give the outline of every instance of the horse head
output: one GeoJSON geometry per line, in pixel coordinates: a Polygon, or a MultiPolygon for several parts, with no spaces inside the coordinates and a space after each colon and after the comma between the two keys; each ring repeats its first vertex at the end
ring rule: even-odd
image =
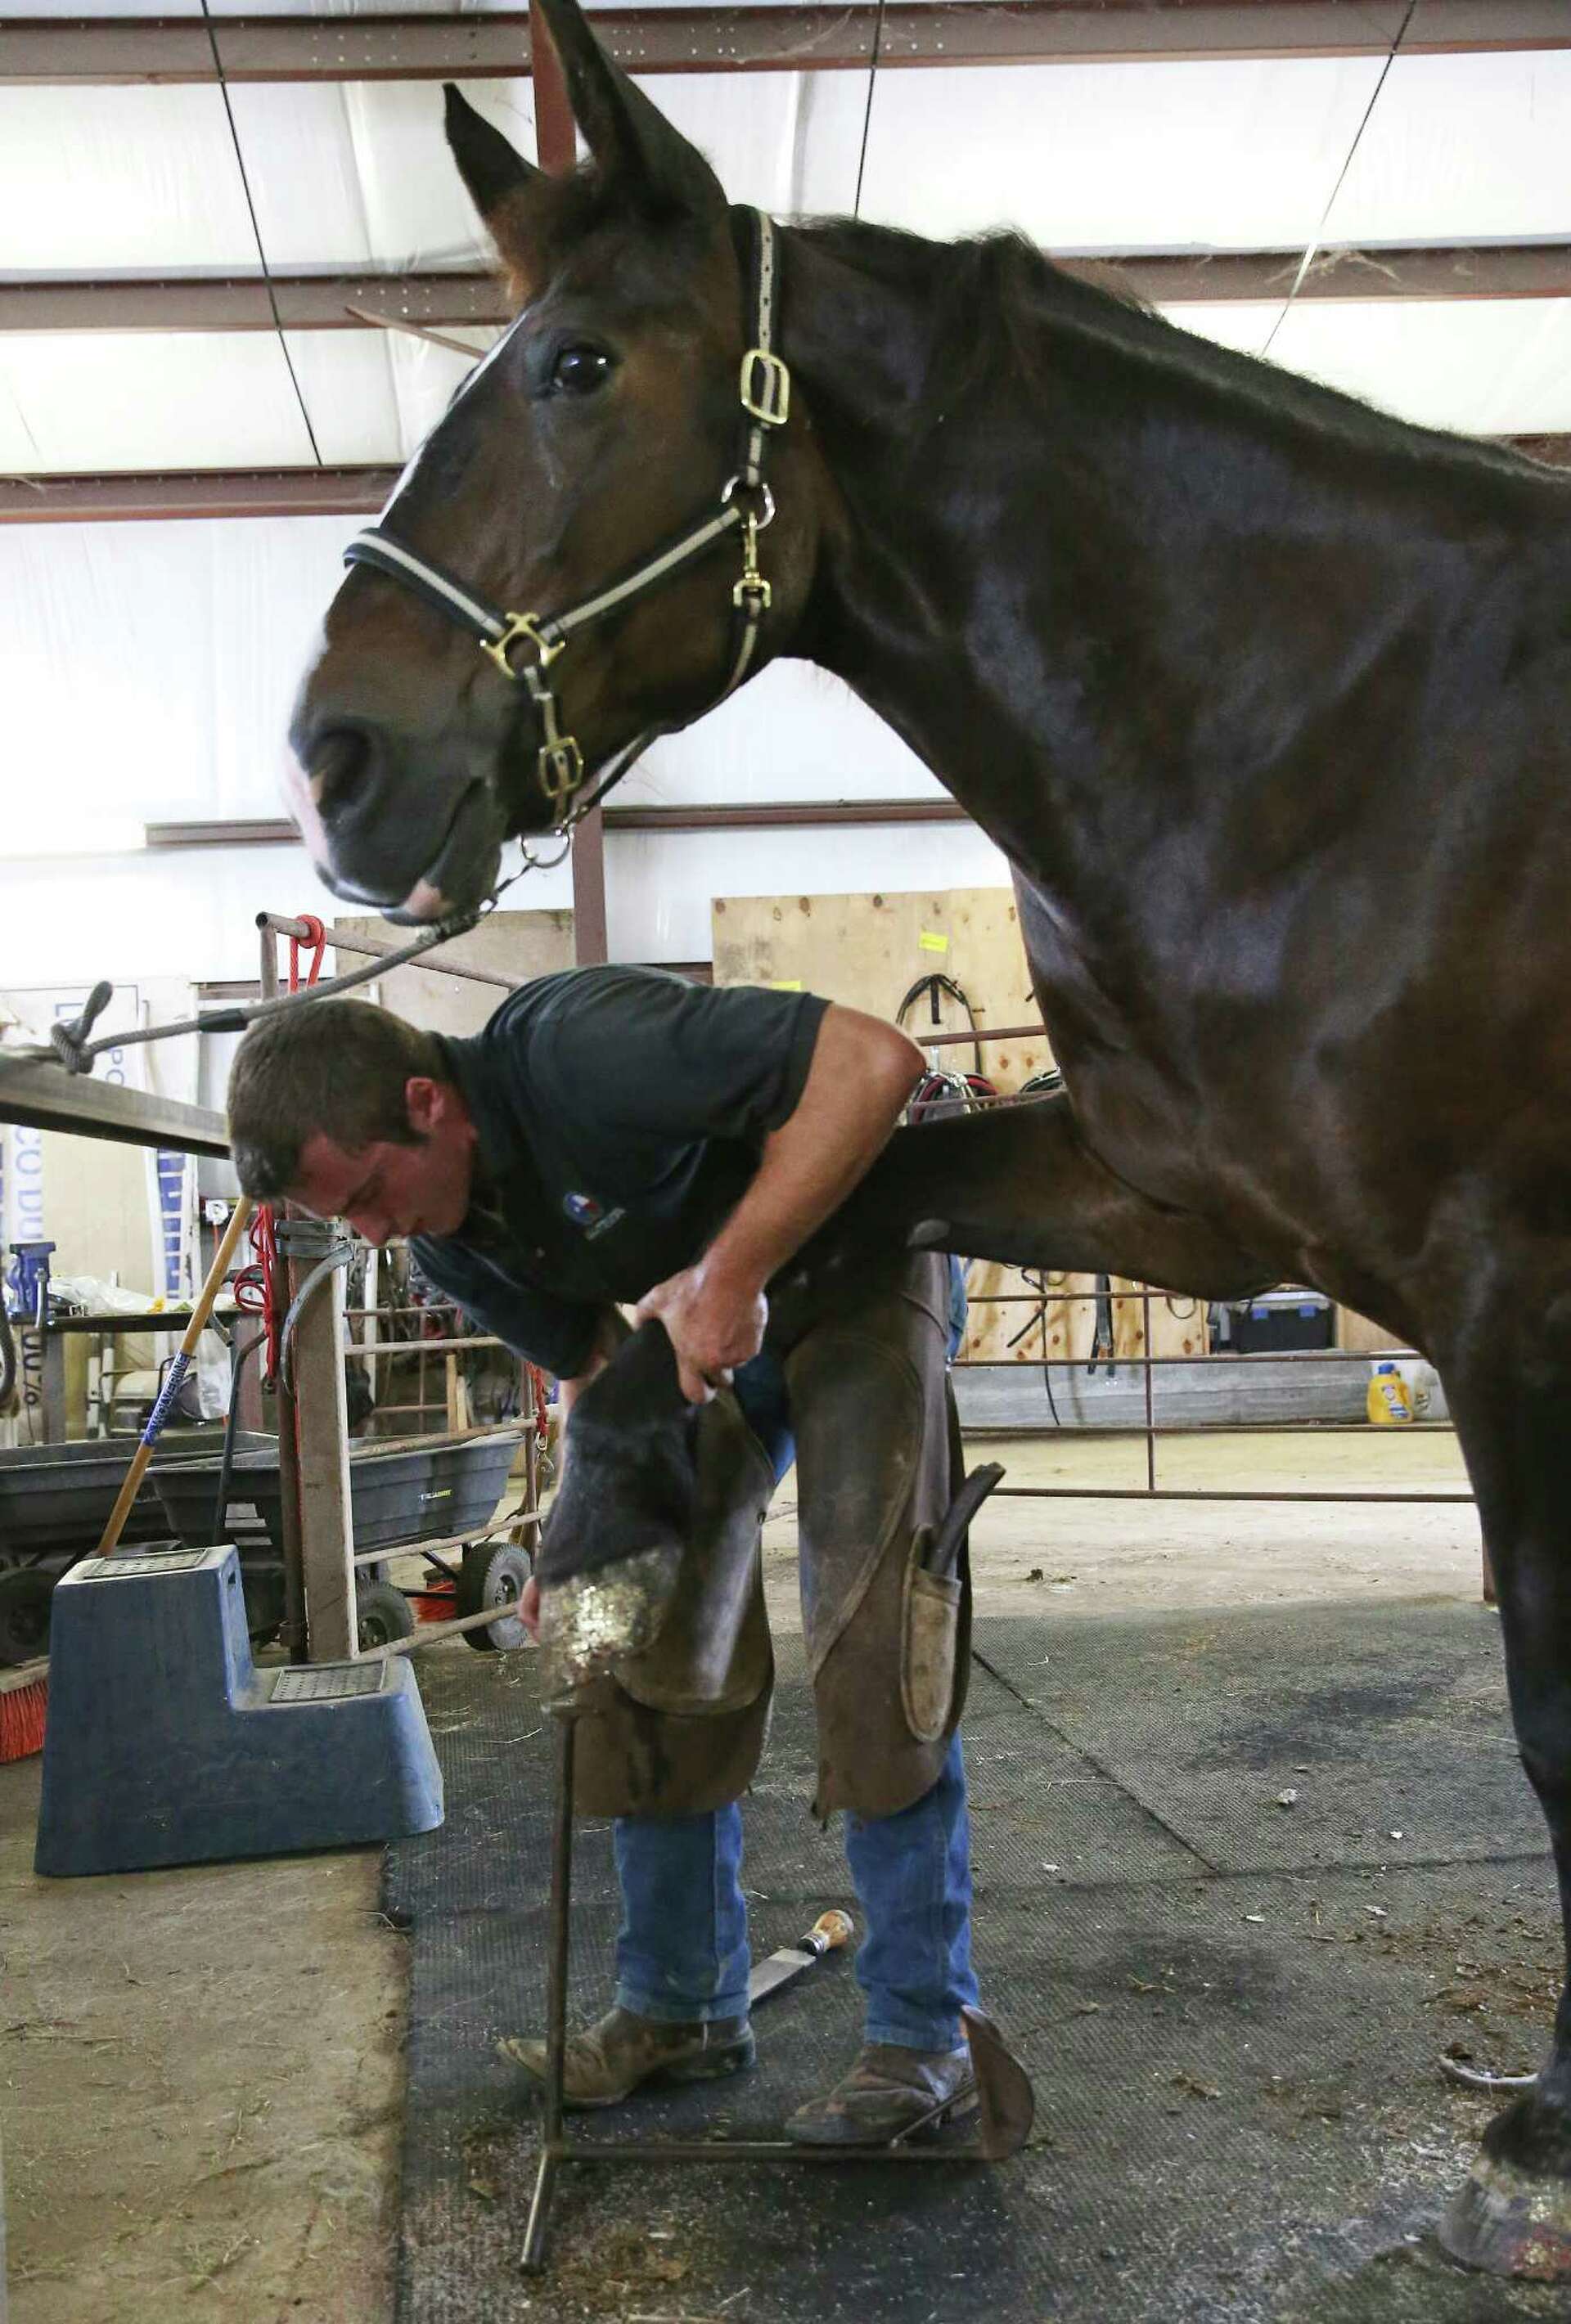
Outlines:
{"type": "Polygon", "coordinates": [[[790,384],[777,358],[757,355],[771,229],[752,212],[732,210],[709,165],[600,50],[573,0],[546,0],[587,161],[569,176],[550,176],[530,164],[449,86],[446,134],[460,173],[494,244],[519,311],[408,466],[375,527],[356,544],[291,722],[291,803],[321,874],[335,892],[409,921],[437,920],[477,906],[493,884],[503,839],[559,827],[648,735],[686,724],[780,647],[807,596],[815,533],[805,414],[781,429],[790,384]],[[761,558],[758,533],[781,511],[761,558]]]}

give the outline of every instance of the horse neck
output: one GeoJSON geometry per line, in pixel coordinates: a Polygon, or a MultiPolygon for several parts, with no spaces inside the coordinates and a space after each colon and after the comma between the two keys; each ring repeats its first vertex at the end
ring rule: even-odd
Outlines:
{"type": "Polygon", "coordinates": [[[785,345],[831,478],[815,589],[795,650],[832,669],[892,726],[1024,870],[1089,861],[1170,797],[1233,768],[1240,779],[1387,644],[1440,569],[1414,482],[1413,447],[1439,443],[1354,403],[1199,343],[1003,241],[963,251],[842,225],[794,231],[785,259],[785,345]]]}

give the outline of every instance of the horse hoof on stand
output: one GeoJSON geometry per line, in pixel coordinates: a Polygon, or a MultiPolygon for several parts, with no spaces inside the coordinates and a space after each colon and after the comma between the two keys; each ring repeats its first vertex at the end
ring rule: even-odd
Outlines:
{"type": "Polygon", "coordinates": [[[1545,2282],[1571,2280],[1571,2130],[1563,2116],[1529,2092],[1490,2123],[1469,2177],[1449,2204],[1437,2229],[1440,2245],[1452,2258],[1470,2268],[1492,2274],[1545,2282]]]}
{"type": "Polygon", "coordinates": [[[541,1591],[540,1643],[548,1655],[552,1688],[572,1689],[610,1667],[619,1658],[642,1652],[656,1638],[670,1604],[679,1563],[679,1549],[661,1545],[566,1579],[541,1591]]]}

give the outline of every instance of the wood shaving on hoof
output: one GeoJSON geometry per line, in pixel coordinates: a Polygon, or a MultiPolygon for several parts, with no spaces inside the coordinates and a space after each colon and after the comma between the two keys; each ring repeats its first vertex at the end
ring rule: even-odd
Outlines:
{"type": "Polygon", "coordinates": [[[680,1557],[678,1548],[660,1546],[550,1586],[541,1593],[540,1643],[550,1657],[549,1672],[553,1685],[568,1690],[605,1670],[621,1657],[644,1651],[657,1637],[670,1602],[680,1557]]]}

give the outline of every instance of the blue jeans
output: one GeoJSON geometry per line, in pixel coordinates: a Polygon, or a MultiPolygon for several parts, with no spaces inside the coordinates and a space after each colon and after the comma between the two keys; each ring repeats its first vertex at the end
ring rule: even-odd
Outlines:
{"type": "MultiPolygon", "coordinates": [[[[965,1769],[956,1733],[937,1782],[920,1800],[892,1817],[845,1819],[845,1849],[863,1919],[855,1971],[866,1998],[866,2040],[931,2051],[953,2050],[963,2039],[959,2008],[979,1997],[970,1956],[971,1879],[965,1769]]],[[[741,1885],[744,1822],[738,1804],[717,1811],[668,1818],[620,1818],[614,1824],[614,1848],[624,1909],[616,1948],[618,2006],[664,2023],[690,2023],[745,2015],[750,1960],[746,1904],[741,1885]]],[[[777,1359],[767,1351],[736,1371],[734,1388],[745,1416],[771,1461],[777,1484],[795,1458],[785,1380],[777,1359]]]]}
{"type": "MultiPolygon", "coordinates": [[[[855,1971],[866,1998],[866,2040],[932,2051],[953,2049],[964,2039],[959,2008],[979,1996],[970,1958],[971,1886],[965,1773],[960,1739],[956,1735],[938,1782],[919,1802],[887,1819],[845,1818],[846,1851],[864,1923],[855,1971]]],[[[750,1956],[746,1904],[741,1886],[742,1809],[735,1804],[715,1812],[671,1818],[621,1818],[613,1825],[615,1861],[624,1904],[617,1941],[617,2004],[641,2015],[673,2024],[745,2015],[750,1956]]]]}

